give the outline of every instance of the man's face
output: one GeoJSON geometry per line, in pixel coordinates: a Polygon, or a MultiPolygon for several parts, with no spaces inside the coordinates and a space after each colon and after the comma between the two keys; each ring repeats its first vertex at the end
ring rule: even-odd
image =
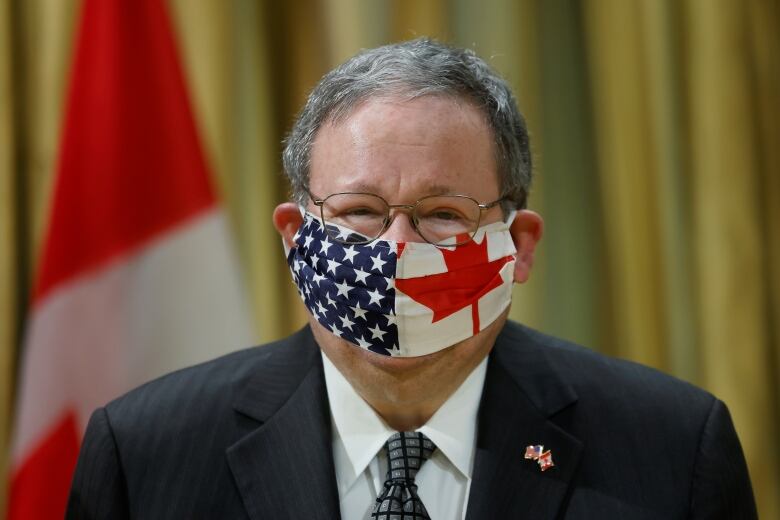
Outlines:
{"type": "MultiPolygon", "coordinates": [[[[312,152],[309,190],[319,198],[340,192],[367,192],[379,195],[392,204],[410,204],[427,195],[464,194],[482,202],[491,202],[500,196],[491,132],[481,113],[469,103],[441,97],[428,96],[409,101],[381,98],[370,100],[359,106],[346,120],[324,126],[318,132],[312,152]]],[[[385,392],[371,397],[401,403],[416,394],[430,395],[429,385],[437,391],[445,391],[454,383],[459,384],[489,351],[496,333],[505,319],[504,314],[495,324],[473,337],[454,346],[430,355],[413,358],[393,358],[365,351],[331,334],[312,318],[311,325],[319,344],[327,355],[360,393],[385,392]]],[[[384,235],[384,239],[411,242],[423,240],[414,230],[407,215],[399,211],[384,235]]],[[[483,224],[502,219],[502,211],[496,206],[483,214],[483,224]]],[[[308,210],[316,215],[319,209],[309,201],[308,210]]]]}
{"type": "MultiPolygon", "coordinates": [[[[463,194],[482,202],[491,202],[499,197],[499,187],[491,132],[481,113],[469,103],[448,98],[427,96],[410,101],[378,98],[360,105],[347,119],[336,124],[327,124],[318,132],[312,152],[310,174],[310,191],[320,197],[340,192],[367,192],[380,195],[392,204],[410,204],[427,195],[463,194]]],[[[407,218],[399,214],[382,238],[403,241],[424,241],[412,229],[407,218]]],[[[498,207],[483,214],[483,223],[499,220],[502,214],[498,207]]],[[[309,210],[317,214],[317,208],[309,201],[309,210]]]]}

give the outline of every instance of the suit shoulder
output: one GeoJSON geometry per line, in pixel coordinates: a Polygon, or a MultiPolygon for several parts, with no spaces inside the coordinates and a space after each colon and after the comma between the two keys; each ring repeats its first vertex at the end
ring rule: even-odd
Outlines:
{"type": "Polygon", "coordinates": [[[129,423],[151,421],[159,423],[162,418],[185,415],[181,412],[198,410],[211,413],[218,409],[229,409],[237,392],[257,379],[262,380],[265,373],[273,373],[283,369],[293,379],[301,366],[313,353],[309,345],[311,336],[308,327],[293,335],[274,342],[230,353],[206,362],[172,372],[145,383],[108,403],[106,409],[113,423],[129,423]]]}
{"type": "Polygon", "coordinates": [[[699,410],[703,413],[708,413],[716,398],[708,392],[694,385],[654,368],[635,362],[609,356],[566,340],[554,337],[516,323],[508,323],[505,332],[511,340],[506,344],[511,348],[527,350],[527,355],[541,357],[545,365],[563,381],[574,389],[581,400],[603,406],[605,402],[634,409],[643,408],[648,412],[655,411],[659,413],[676,409],[682,403],[689,410],[699,410]]]}
{"type": "Polygon", "coordinates": [[[617,510],[602,517],[703,518],[755,518],[749,479],[737,436],[725,405],[708,392],[660,371],[640,364],[607,356],[570,342],[549,336],[511,322],[504,328],[496,344],[497,367],[509,374],[520,391],[543,416],[582,447],[577,478],[578,483],[570,504],[571,517],[575,510],[599,510],[597,504],[617,510]],[[614,502],[604,502],[607,496],[614,502]]]}

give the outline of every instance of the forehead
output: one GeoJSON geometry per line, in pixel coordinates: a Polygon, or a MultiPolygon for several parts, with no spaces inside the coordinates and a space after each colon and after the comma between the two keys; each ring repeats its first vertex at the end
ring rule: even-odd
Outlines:
{"type": "Polygon", "coordinates": [[[373,98],[360,104],[346,117],[325,124],[318,132],[312,150],[310,173],[310,190],[318,196],[343,191],[367,191],[381,195],[393,201],[407,201],[431,194],[456,193],[469,195],[480,200],[495,200],[499,193],[492,133],[483,113],[469,101],[441,96],[425,96],[409,100],[394,98],[373,98]]]}

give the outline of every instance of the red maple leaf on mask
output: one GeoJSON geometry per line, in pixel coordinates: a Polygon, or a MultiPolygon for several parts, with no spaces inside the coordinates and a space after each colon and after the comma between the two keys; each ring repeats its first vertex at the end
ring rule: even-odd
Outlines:
{"type": "MultiPolygon", "coordinates": [[[[396,279],[395,287],[415,301],[433,311],[433,324],[468,306],[472,307],[473,330],[475,335],[480,330],[478,304],[480,298],[503,283],[499,272],[505,264],[513,260],[513,256],[508,256],[489,262],[487,250],[487,236],[479,243],[472,241],[451,250],[440,249],[447,267],[447,272],[427,276],[405,279],[396,279]]],[[[400,248],[399,257],[404,251],[400,248]]]]}

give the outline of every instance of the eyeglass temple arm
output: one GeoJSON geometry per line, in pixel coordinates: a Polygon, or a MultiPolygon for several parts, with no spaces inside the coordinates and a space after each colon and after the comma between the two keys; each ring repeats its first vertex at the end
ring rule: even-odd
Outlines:
{"type": "Polygon", "coordinates": [[[325,202],[325,199],[322,199],[311,193],[308,189],[304,189],[304,190],[315,205],[319,207],[325,202]]]}
{"type": "Polygon", "coordinates": [[[508,198],[506,197],[502,197],[492,202],[491,202],[483,204],[477,204],[481,211],[482,210],[487,210],[491,209],[502,202],[508,198]]]}

